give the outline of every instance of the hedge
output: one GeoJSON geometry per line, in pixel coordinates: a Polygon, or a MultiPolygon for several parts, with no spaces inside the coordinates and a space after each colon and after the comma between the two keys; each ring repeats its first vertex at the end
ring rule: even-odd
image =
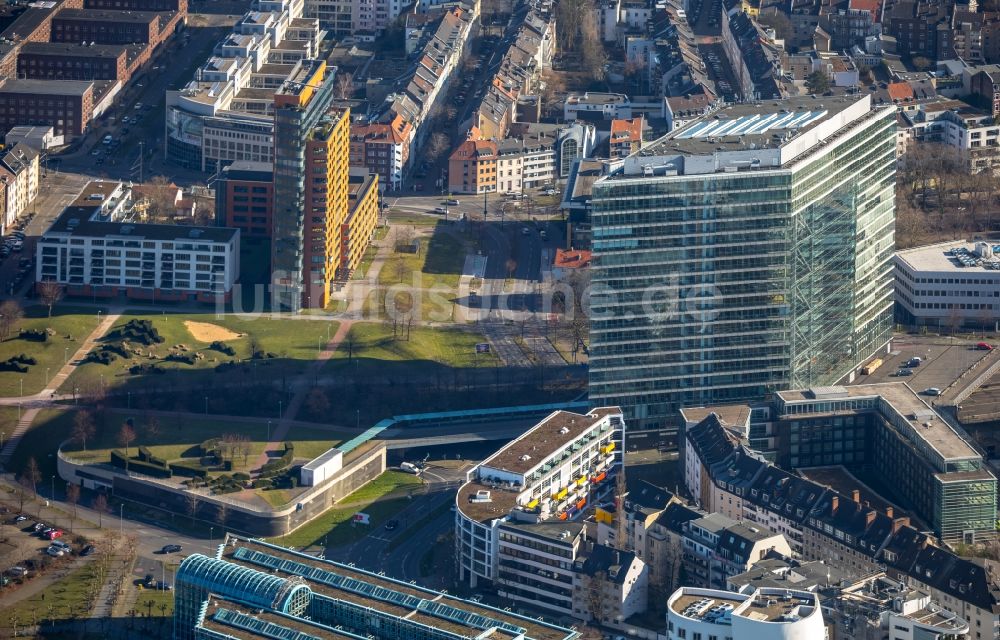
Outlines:
{"type": "Polygon", "coordinates": [[[128,460],[125,455],[114,449],[111,453],[111,462],[113,466],[160,478],[169,478],[173,475],[170,469],[138,460],[128,460]]]}
{"type": "Polygon", "coordinates": [[[294,459],[294,446],[290,441],[283,444],[285,448],[281,456],[264,464],[260,469],[259,477],[272,477],[281,473],[290,465],[294,459]]]}
{"type": "Polygon", "coordinates": [[[209,471],[199,466],[190,465],[185,463],[172,463],[168,466],[175,475],[183,477],[200,478],[206,478],[209,471]]]}

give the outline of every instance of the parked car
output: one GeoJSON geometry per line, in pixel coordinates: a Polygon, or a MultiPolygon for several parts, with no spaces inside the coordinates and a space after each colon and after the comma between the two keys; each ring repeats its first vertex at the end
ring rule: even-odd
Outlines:
{"type": "Polygon", "coordinates": [[[177,544],[168,544],[161,548],[161,554],[167,554],[179,552],[182,550],[182,546],[177,544]]]}
{"type": "Polygon", "coordinates": [[[435,207],[434,210],[435,213],[443,214],[447,213],[447,209],[443,207],[435,207]]]}
{"type": "Polygon", "coordinates": [[[521,231],[522,235],[528,235],[530,234],[530,230],[529,228],[525,226],[526,227],[522,227],[521,231]]]}
{"type": "Polygon", "coordinates": [[[49,546],[45,551],[46,554],[52,557],[61,557],[65,555],[65,551],[57,547],[49,546]]]}
{"type": "Polygon", "coordinates": [[[931,388],[924,389],[921,393],[925,395],[932,396],[938,396],[941,394],[941,390],[936,387],[929,387],[931,388]]]}
{"type": "Polygon", "coordinates": [[[49,540],[54,540],[64,535],[63,530],[55,529],[48,532],[45,537],[49,540]]]}
{"type": "Polygon", "coordinates": [[[37,533],[47,528],[45,524],[40,522],[37,522],[33,527],[33,531],[37,533]]]}
{"type": "Polygon", "coordinates": [[[29,573],[28,569],[22,566],[15,566],[7,569],[7,574],[14,577],[24,577],[29,573]]]}
{"type": "Polygon", "coordinates": [[[540,233],[540,235],[543,240],[546,239],[547,239],[547,232],[546,230],[542,230],[540,233]]]}
{"type": "Polygon", "coordinates": [[[386,522],[385,525],[385,530],[390,531],[395,530],[399,525],[399,521],[394,519],[386,522]]]}
{"type": "Polygon", "coordinates": [[[922,358],[918,357],[913,357],[907,361],[905,367],[919,367],[922,362],[922,358]]]}
{"type": "Polygon", "coordinates": [[[67,543],[61,540],[54,540],[49,546],[55,547],[67,552],[71,550],[71,546],[67,543]]]}
{"type": "Polygon", "coordinates": [[[89,544],[84,546],[79,555],[85,557],[94,553],[95,549],[95,545],[89,544]]]}
{"type": "Polygon", "coordinates": [[[28,519],[26,515],[21,514],[17,516],[16,516],[14,520],[15,523],[20,523],[25,521],[28,519]]]}
{"type": "Polygon", "coordinates": [[[976,349],[981,350],[991,351],[994,347],[988,343],[984,342],[980,342],[976,344],[976,349]]]}
{"type": "Polygon", "coordinates": [[[906,368],[901,368],[896,371],[895,375],[900,377],[909,376],[913,375],[913,370],[906,368]]]}
{"type": "Polygon", "coordinates": [[[102,141],[104,145],[110,145],[114,140],[114,136],[110,134],[106,134],[108,135],[105,135],[102,141]]]}
{"type": "Polygon", "coordinates": [[[451,199],[446,200],[446,204],[450,206],[458,206],[460,203],[460,201],[456,199],[453,198],[451,199]]]}

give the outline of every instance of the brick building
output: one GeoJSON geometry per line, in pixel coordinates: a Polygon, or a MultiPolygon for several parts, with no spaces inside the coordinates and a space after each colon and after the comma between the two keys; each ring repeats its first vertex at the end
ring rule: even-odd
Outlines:
{"type": "Polygon", "coordinates": [[[70,80],[56,82],[28,79],[15,79],[4,82],[0,87],[0,129],[5,131],[19,125],[42,124],[53,126],[56,135],[76,136],[84,132],[93,114],[95,99],[94,82],[70,80]]]}
{"type": "Polygon", "coordinates": [[[40,43],[30,42],[23,45],[17,59],[17,69],[18,77],[29,79],[58,80],[118,80],[127,81],[132,67],[144,50],[140,47],[121,45],[103,45],[85,46],[80,44],[58,43],[40,43]]]}
{"type": "Polygon", "coordinates": [[[67,42],[71,43],[94,42],[101,44],[128,44],[139,43],[158,44],[162,39],[160,32],[160,13],[144,11],[128,11],[68,9],[60,11],[52,20],[51,37],[53,42],[67,42]]]}
{"type": "Polygon", "coordinates": [[[216,219],[219,226],[239,228],[244,237],[270,237],[271,231],[273,204],[273,173],[271,164],[246,161],[237,161],[225,168],[215,186],[216,198],[216,219]]]}

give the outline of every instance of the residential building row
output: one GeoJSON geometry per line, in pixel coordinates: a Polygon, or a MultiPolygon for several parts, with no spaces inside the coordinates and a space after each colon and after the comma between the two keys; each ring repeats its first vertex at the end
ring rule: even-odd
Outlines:
{"type": "Polygon", "coordinates": [[[96,181],[87,184],[76,199],[65,208],[41,237],[36,246],[36,282],[54,282],[62,285],[67,295],[107,298],[126,297],[130,299],[154,301],[193,301],[211,303],[228,300],[239,277],[240,263],[240,230],[232,228],[142,223],[138,221],[136,202],[130,186],[124,183],[96,181]]]}
{"type": "Polygon", "coordinates": [[[440,20],[433,30],[427,29],[424,43],[417,52],[409,68],[399,79],[392,91],[374,111],[374,115],[357,120],[351,127],[351,162],[377,173],[384,188],[394,191],[401,189],[415,157],[430,135],[431,122],[444,110],[443,100],[466,54],[466,47],[476,15],[464,7],[451,7],[440,11],[440,20]]]}
{"type": "Polygon", "coordinates": [[[40,125],[53,128],[55,135],[71,139],[88,132],[91,121],[110,107],[125,84],[148,66],[155,51],[185,26],[187,18],[187,0],[128,0],[112,3],[101,0],[57,0],[50,2],[10,3],[0,9],[5,27],[0,35],[0,130],[5,133],[15,127],[40,125]]]}
{"type": "Polygon", "coordinates": [[[552,184],[567,178],[574,162],[591,154],[595,146],[596,132],[594,125],[579,123],[563,125],[517,122],[508,129],[509,137],[499,140],[483,139],[481,133],[475,127],[469,131],[467,140],[458,146],[449,157],[448,170],[448,187],[450,192],[475,194],[495,192],[506,193],[522,193],[526,190],[552,184]]]}
{"type": "Polygon", "coordinates": [[[684,474],[686,487],[703,508],[766,527],[785,536],[794,555],[802,561],[824,560],[856,576],[885,570],[889,576],[927,594],[944,609],[965,620],[980,638],[995,638],[1000,624],[1000,587],[989,562],[960,557],[936,541],[970,544],[995,537],[996,479],[986,468],[981,455],[938,414],[903,382],[841,388],[817,388],[805,391],[779,392],[771,403],[685,410],[684,474]],[[809,468],[823,465],[855,469],[865,464],[908,511],[902,516],[857,480],[850,495],[808,478],[809,468]],[[774,457],[782,468],[766,460],[774,457]],[[803,469],[798,475],[785,469],[803,469]]]}
{"type": "Polygon", "coordinates": [[[39,152],[25,143],[16,143],[7,147],[0,155],[0,217],[0,235],[6,235],[21,216],[26,213],[38,195],[39,185],[39,152]]]}

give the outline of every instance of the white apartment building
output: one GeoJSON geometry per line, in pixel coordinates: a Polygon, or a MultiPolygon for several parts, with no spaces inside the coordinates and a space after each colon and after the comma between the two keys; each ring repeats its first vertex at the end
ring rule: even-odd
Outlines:
{"type": "Polygon", "coordinates": [[[211,56],[195,73],[195,77],[181,89],[167,91],[165,125],[167,157],[183,166],[212,173],[235,161],[273,162],[273,129],[274,95],[289,79],[298,62],[316,57],[328,33],[320,28],[319,20],[304,17],[304,0],[257,0],[253,6],[215,47],[211,56]]]}
{"type": "Polygon", "coordinates": [[[66,208],[39,240],[36,249],[36,282],[54,281],[64,285],[68,294],[101,297],[115,297],[123,294],[130,298],[160,300],[214,302],[228,297],[239,275],[239,229],[139,223],[132,221],[131,191],[120,183],[90,182],[75,202],[66,208]]]}
{"type": "Polygon", "coordinates": [[[968,173],[989,171],[996,175],[1000,172],[1000,123],[994,122],[992,115],[956,100],[943,100],[921,104],[918,109],[904,112],[906,126],[900,128],[909,131],[902,141],[907,149],[912,141],[916,143],[936,143],[951,148],[961,159],[968,173]]]}
{"type": "Polygon", "coordinates": [[[905,324],[938,327],[950,330],[967,327],[996,329],[1000,316],[1000,243],[952,241],[895,252],[894,260],[896,273],[895,284],[896,319],[905,324]]]}
{"type": "Polygon", "coordinates": [[[762,588],[751,594],[743,594],[720,590],[684,587],[672,593],[667,602],[667,640],[820,640],[827,638],[819,598],[815,593],[790,589],[762,588]]]}
{"type": "Polygon", "coordinates": [[[597,408],[584,415],[561,411],[554,412],[471,470],[456,496],[456,552],[461,580],[473,588],[491,583],[499,593],[513,600],[567,614],[573,614],[574,564],[583,549],[584,525],[578,521],[586,505],[613,489],[613,478],[624,429],[622,415],[618,408],[597,408]]]}
{"type": "Polygon", "coordinates": [[[39,183],[39,152],[23,143],[18,143],[0,156],[0,184],[3,190],[4,205],[0,215],[0,234],[4,234],[28,208],[37,196],[39,183]]]}

